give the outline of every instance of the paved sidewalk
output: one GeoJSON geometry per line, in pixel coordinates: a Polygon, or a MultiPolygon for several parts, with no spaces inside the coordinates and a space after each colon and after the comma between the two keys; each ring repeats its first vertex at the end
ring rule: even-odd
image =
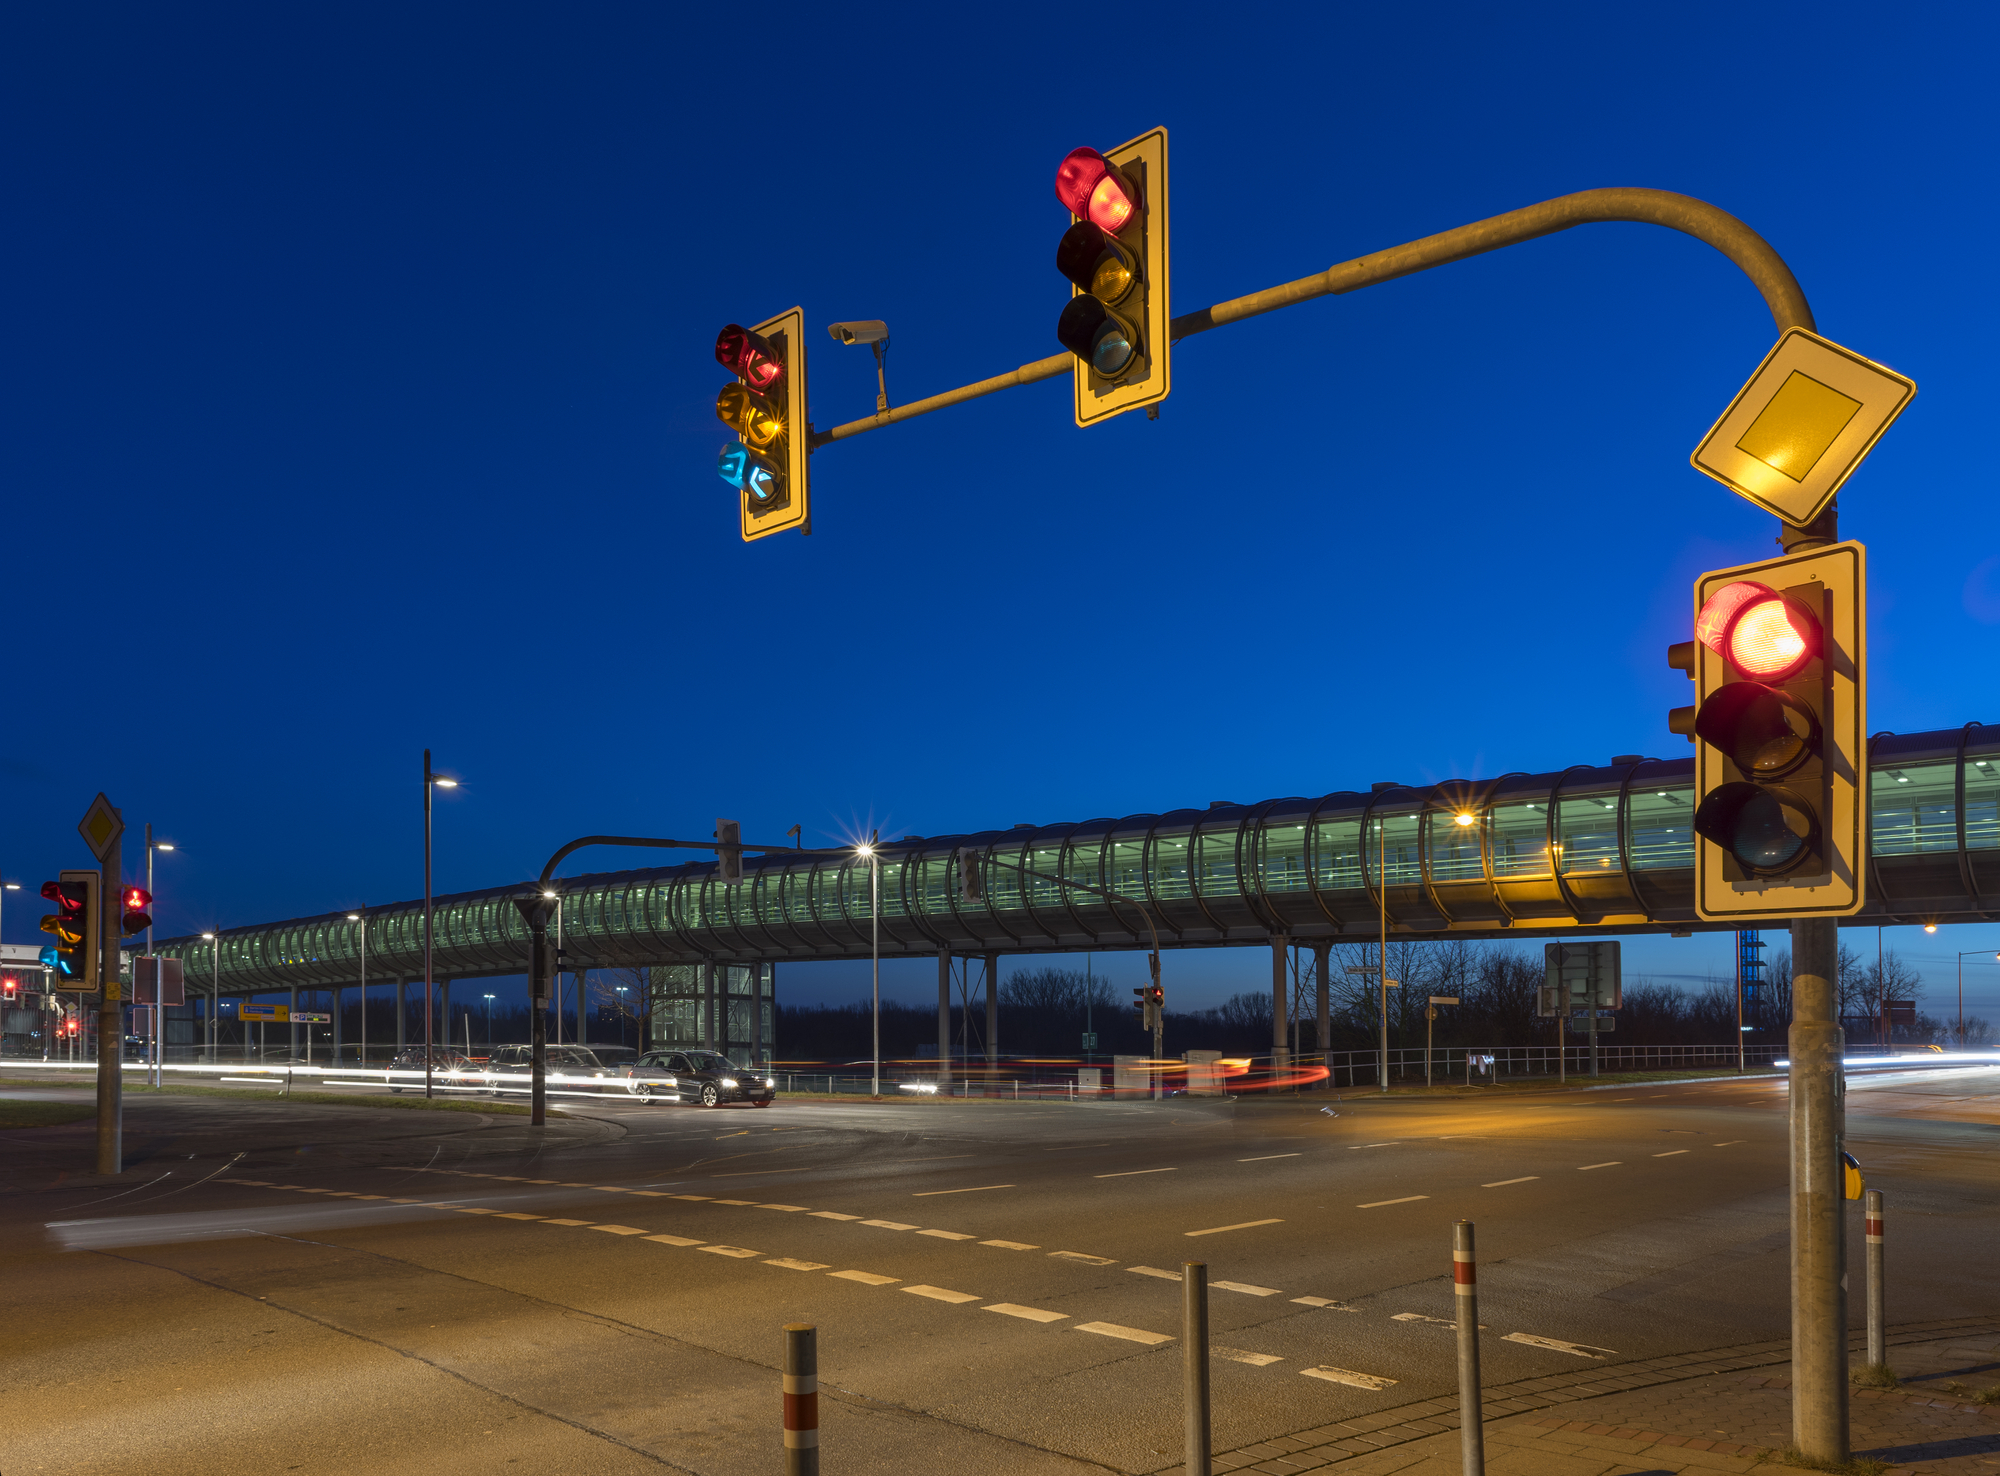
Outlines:
{"type": "MultiPolygon", "coordinates": [[[[1781,1341],[1613,1366],[1594,1373],[1533,1380],[1485,1390],[1486,1469],[1494,1476],[1665,1476],[1669,1473],[1748,1473],[1791,1443],[1790,1368],[1781,1341]]],[[[2000,1325],[1989,1318],[1897,1328],[1890,1338],[1890,1363],[1905,1383],[1899,1391],[1855,1388],[1851,1405],[1851,1446],[1855,1456],[1886,1462],[1913,1476],[2000,1476],[2000,1403],[1981,1405],[1971,1395],[2000,1385],[2000,1325]]],[[[1361,1476],[1459,1476],[1460,1458],[1456,1400],[1435,1400],[1215,1456],[1216,1473],[1250,1471],[1272,1476],[1311,1471],[1361,1476]]]]}

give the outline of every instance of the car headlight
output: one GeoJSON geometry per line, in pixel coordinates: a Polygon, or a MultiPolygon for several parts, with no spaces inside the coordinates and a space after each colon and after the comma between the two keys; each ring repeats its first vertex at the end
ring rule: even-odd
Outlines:
{"type": "Polygon", "coordinates": [[[763,1083],[767,1089],[775,1089],[775,1078],[766,1077],[763,1083]]]}
{"type": "Polygon", "coordinates": [[[721,1078],[719,1084],[724,1087],[730,1089],[736,1089],[739,1084],[737,1080],[733,1078],[721,1078]]]}

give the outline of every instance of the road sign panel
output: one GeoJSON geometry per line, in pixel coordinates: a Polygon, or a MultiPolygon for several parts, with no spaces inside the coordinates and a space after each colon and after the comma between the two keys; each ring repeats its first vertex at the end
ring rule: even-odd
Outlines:
{"type": "Polygon", "coordinates": [[[239,1008],[239,1019],[249,1021],[288,1023],[289,1007],[282,1005],[261,1005],[245,1001],[239,1008]]]}
{"type": "Polygon", "coordinates": [[[326,1024],[331,1022],[331,1013],[295,1011],[290,1013],[289,1023],[326,1024]]]}
{"type": "Polygon", "coordinates": [[[1786,332],[1690,457],[1694,467],[1761,507],[1796,525],[1809,524],[1826,506],[1917,391],[1914,381],[1800,327],[1786,332]]]}
{"type": "Polygon", "coordinates": [[[101,862],[105,860],[111,847],[122,833],[124,826],[118,811],[110,803],[105,795],[100,791],[77,827],[96,858],[101,862]]]}
{"type": "Polygon", "coordinates": [[[1621,943],[1617,940],[1594,940],[1589,942],[1553,943],[1545,944],[1545,989],[1554,991],[1557,1001],[1594,1008],[1617,1008],[1621,1001],[1621,943]]]}

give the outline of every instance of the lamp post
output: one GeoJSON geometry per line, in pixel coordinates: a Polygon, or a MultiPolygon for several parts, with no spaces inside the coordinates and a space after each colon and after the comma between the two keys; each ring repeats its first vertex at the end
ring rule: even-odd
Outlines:
{"type": "MultiPolygon", "coordinates": [[[[19,884],[10,882],[0,882],[0,904],[4,904],[4,892],[20,890],[19,884]]],[[[46,1043],[47,1032],[46,1021],[44,1019],[44,1027],[41,1033],[46,1043]]],[[[4,941],[4,927],[0,925],[0,941],[4,941]]],[[[4,922],[4,910],[0,907],[0,923],[4,922]]],[[[4,1030],[0,1030],[0,1044],[4,1044],[4,1030]]],[[[48,1011],[44,1010],[44,1018],[48,1011]]]]}
{"type": "MultiPolygon", "coordinates": [[[[153,928],[149,909],[145,952],[153,961],[153,998],[150,1011],[152,1028],[151,1065],[152,1084],[157,1088],[161,1085],[160,1058],[164,1038],[161,972],[153,947],[153,928]]],[[[154,851],[173,851],[174,844],[153,839],[152,827],[149,821],[145,828],[146,874],[146,890],[150,899],[154,890],[154,851]]]]}
{"type": "Polygon", "coordinates": [[[456,788],[457,780],[433,774],[430,751],[426,748],[423,753],[424,889],[424,1007],[425,1095],[427,1099],[433,1097],[433,977],[432,830],[432,797],[434,788],[456,788]]]}
{"type": "Polygon", "coordinates": [[[880,988],[879,925],[879,859],[875,843],[878,832],[871,835],[871,840],[856,847],[856,854],[869,862],[871,889],[871,1019],[872,1055],[871,1094],[874,1099],[880,1100],[880,1043],[879,1020],[880,988]]]}
{"type": "Polygon", "coordinates": [[[366,1067],[367,1023],[366,1006],[367,1002],[366,963],[366,921],[365,906],[356,912],[347,914],[348,920],[356,922],[359,926],[359,941],[360,1001],[358,1063],[362,1068],[366,1067]]]}
{"type": "MultiPolygon", "coordinates": [[[[1963,959],[1972,954],[1986,953],[1988,949],[1973,949],[1959,952],[1956,956],[1957,978],[1957,1032],[1959,1049],[1963,1050],[1966,1046],[1963,1001],[1963,959]]],[[[1996,962],[2000,962],[2000,950],[1994,953],[1996,962]]]]}
{"type": "Polygon", "coordinates": [[[492,1048],[491,1014],[492,1002],[495,997],[494,993],[487,993],[483,995],[486,1002],[486,1019],[489,1056],[492,1048]]]}
{"type": "Polygon", "coordinates": [[[219,937],[214,931],[201,934],[202,939],[211,942],[212,965],[212,987],[208,1026],[208,1048],[207,1055],[210,1065],[216,1061],[219,1031],[219,937]]]}

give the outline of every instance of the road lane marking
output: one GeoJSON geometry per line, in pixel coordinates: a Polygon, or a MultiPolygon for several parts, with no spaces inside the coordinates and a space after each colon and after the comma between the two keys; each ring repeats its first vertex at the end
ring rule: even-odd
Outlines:
{"type": "Polygon", "coordinates": [[[908,1224],[878,1219],[866,1219],[859,1222],[867,1226],[898,1231],[905,1231],[918,1228],[912,1224],[908,1224]]]}
{"type": "Polygon", "coordinates": [[[604,1232],[620,1235],[643,1235],[647,1233],[643,1228],[611,1224],[599,1224],[591,1228],[604,1232]]]}
{"type": "Polygon", "coordinates": [[[1213,1288],[1263,1297],[1279,1294],[1279,1289],[1271,1288],[1225,1280],[1217,1280],[1209,1283],[1213,1288]]]}
{"type": "Polygon", "coordinates": [[[1540,1176],[1525,1176],[1523,1177],[1483,1184],[1481,1187],[1500,1187],[1537,1180],[1540,1176]]]}
{"type": "Polygon", "coordinates": [[[756,1206],[761,1202],[737,1199],[717,1199],[712,1202],[720,1205],[735,1206],[756,1206]]]}
{"type": "Polygon", "coordinates": [[[1502,1340],[1530,1346],[1568,1353],[1584,1358],[1595,1359],[1608,1354],[1615,1356],[1616,1350],[1570,1342],[1523,1333],[1511,1333],[1503,1336],[1502,1340]]]}
{"type": "Polygon", "coordinates": [[[769,1203],[759,1206],[781,1212],[802,1212],[806,1207],[792,1205],[769,1203]]]}
{"type": "Polygon", "coordinates": [[[1301,1370],[1301,1375],[1369,1390],[1381,1390],[1395,1385],[1398,1381],[1389,1378],[1327,1366],[1321,1366],[1301,1370]]]}
{"type": "Polygon", "coordinates": [[[542,1218],[538,1216],[520,1212],[500,1214],[497,1218],[520,1221],[533,1221],[542,1218]]]}
{"type": "Polygon", "coordinates": [[[903,1292],[954,1304],[959,1304],[981,1300],[979,1296],[922,1284],[902,1286],[903,1292]]]}
{"type": "Polygon", "coordinates": [[[900,1279],[857,1270],[845,1270],[828,1273],[831,1278],[848,1280],[871,1286],[879,1286],[893,1284],[900,1279]]]}
{"type": "Polygon", "coordinates": [[[994,1303],[980,1309],[1041,1323],[1047,1323],[1066,1319],[1068,1315],[1051,1311],[1008,1303],[994,1303]]]}
{"type": "Polygon", "coordinates": [[[859,1221],[859,1216],[829,1211],[815,1211],[810,1213],[811,1217],[824,1218],[837,1221],[859,1221]]]}
{"type": "MultiPolygon", "coordinates": [[[[1390,1320],[1402,1322],[1419,1322],[1455,1328],[1457,1324],[1454,1319],[1439,1318],[1417,1313],[1394,1314],[1390,1320]]],[[[1487,1330],[1487,1325],[1479,1324],[1479,1330],[1487,1330]]]]}
{"type": "Polygon", "coordinates": [[[789,1258],[775,1258],[764,1261],[762,1264],[801,1271],[824,1271],[829,1263],[817,1263],[789,1258]]]}
{"type": "Polygon", "coordinates": [[[1375,1208],[1427,1199],[1431,1196],[1424,1195],[1414,1195],[1388,1200],[1358,1205],[1357,1208],[1375,1208]]]}
{"type": "Polygon", "coordinates": [[[1397,1146],[1404,1140],[1390,1140],[1385,1142],[1357,1145],[1350,1145],[1349,1151],[1356,1151],[1360,1149],[1384,1146],[1397,1146]]]}
{"type": "Polygon", "coordinates": [[[1363,1309],[1350,1306],[1335,1300],[1312,1296],[1303,1296],[1290,1299],[1293,1303],[1326,1309],[1358,1313],[1363,1309]]]}
{"type": "Polygon", "coordinates": [[[645,1237],[647,1240],[683,1248],[699,1246],[704,1243],[697,1239],[667,1234],[653,1234],[645,1237]]]}
{"type": "Polygon", "coordinates": [[[706,1202],[712,1200],[711,1196],[692,1194],[674,1194],[667,1196],[681,1200],[693,1202],[706,1202]]]}
{"type": "Polygon", "coordinates": [[[1077,1325],[1073,1330],[1127,1340],[1151,1346],[1173,1341],[1173,1336],[1102,1322],[1091,1322],[1077,1325]]]}
{"type": "Polygon", "coordinates": [[[1211,1352],[1213,1356],[1254,1366],[1263,1367],[1283,1360],[1280,1356],[1259,1354],[1236,1349],[1212,1345],[1211,1352]]]}
{"type": "Polygon", "coordinates": [[[591,1187],[600,1192],[627,1193],[627,1190],[618,1186],[596,1185],[591,1187]]]}
{"type": "Polygon", "coordinates": [[[1183,1279],[1180,1272],[1166,1270],[1139,1265],[1126,1267],[1128,1272],[1171,1281],[1178,1283],[1183,1279]]]}
{"type": "Polygon", "coordinates": [[[1303,1155],[1301,1152],[1294,1152],[1237,1159],[1238,1162],[1257,1162],[1303,1155]]]}
{"type": "Polygon", "coordinates": [[[1113,1265],[1113,1259],[1069,1251],[1050,1252],[1050,1257],[1095,1266],[1113,1265]]]}
{"type": "Polygon", "coordinates": [[[735,1258],[754,1258],[763,1255],[760,1251],[724,1245],[709,1245],[701,1247],[705,1252],[717,1254],[735,1258]]]}
{"type": "Polygon", "coordinates": [[[1671,1156],[1678,1156],[1690,1152],[1690,1150],[1672,1150],[1667,1152],[1657,1153],[1651,1156],[1657,1158],[1661,1158],[1671,1156]]]}
{"type": "Polygon", "coordinates": [[[1588,1171],[1605,1167],[1614,1166],[1620,1166],[1623,1161],[1609,1161],[1601,1163],[1579,1166],[1578,1171],[1588,1171]]]}
{"type": "Polygon", "coordinates": [[[1094,1178],[1103,1179],[1118,1177],[1135,1176],[1166,1172],[1177,1171],[1177,1167],[1166,1167],[1154,1169],[1131,1171],[1123,1171],[1114,1173],[1095,1175],[1094,1178]]]}
{"type": "Polygon", "coordinates": [[[665,1191],[658,1191],[639,1189],[628,1191],[635,1195],[645,1197],[673,1197],[665,1191]]]}
{"type": "Polygon", "coordinates": [[[1244,1222],[1183,1233],[1188,1237],[1196,1237],[1284,1222],[1282,1219],[1263,1219],[1258,1221],[1244,1222]]]}
{"type": "Polygon", "coordinates": [[[963,1241],[976,1239],[974,1235],[966,1233],[954,1232],[938,1229],[924,1229],[918,1231],[917,1235],[956,1241],[963,1241]]]}
{"type": "Polygon", "coordinates": [[[1614,1103],[1620,1103],[1633,1101],[1638,1099],[1634,1096],[1633,1098],[1613,1099],[1609,1099],[1614,1103]]]}
{"type": "Polygon", "coordinates": [[[1037,1245],[998,1239],[989,1239],[978,1242],[982,1245],[1021,1251],[1041,1248],[1037,1245]]]}
{"type": "Polygon", "coordinates": [[[571,1227],[586,1227],[594,1223],[576,1219],[562,1219],[552,1218],[542,1221],[546,1224],[571,1227]]]}
{"type": "Polygon", "coordinates": [[[936,1191],[925,1191],[914,1193],[912,1197],[929,1197],[970,1192],[984,1192],[988,1190],[1010,1189],[1018,1186],[1011,1184],[984,1186],[936,1191]]]}
{"type": "Polygon", "coordinates": [[[1727,1146],[1733,1146],[1749,1140],[1728,1140],[1730,1141],[1716,1143],[1710,1146],[1720,1147],[1727,1146]]]}
{"type": "Polygon", "coordinates": [[[455,1212],[482,1215],[492,1215],[498,1212],[490,1208],[453,1206],[455,1212]]]}

